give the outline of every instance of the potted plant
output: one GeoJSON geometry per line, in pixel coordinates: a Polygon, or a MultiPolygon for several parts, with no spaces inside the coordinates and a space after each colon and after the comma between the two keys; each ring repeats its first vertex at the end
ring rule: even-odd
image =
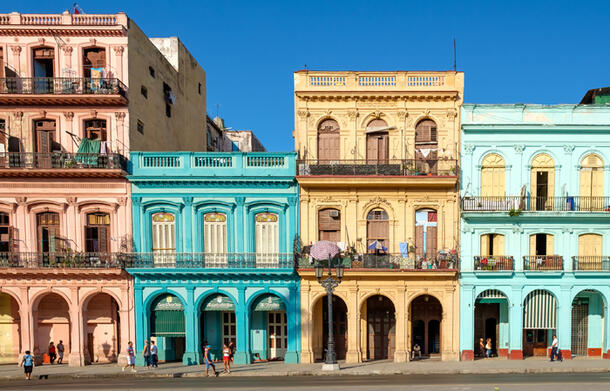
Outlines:
{"type": "Polygon", "coordinates": [[[522,212],[522,210],[520,209],[511,208],[508,213],[510,217],[515,217],[519,216],[522,212]]]}

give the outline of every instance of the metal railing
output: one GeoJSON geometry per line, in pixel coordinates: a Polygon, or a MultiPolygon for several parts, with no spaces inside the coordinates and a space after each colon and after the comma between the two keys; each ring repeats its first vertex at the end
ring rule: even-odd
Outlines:
{"type": "Polygon", "coordinates": [[[559,270],[563,270],[563,257],[558,255],[537,255],[533,256],[523,256],[524,265],[523,266],[525,271],[540,271],[559,270]]]}
{"type": "Polygon", "coordinates": [[[474,270],[487,271],[510,271],[514,270],[514,259],[512,256],[500,255],[493,255],[495,256],[487,255],[485,256],[482,255],[474,257],[474,270]]]}
{"type": "Polygon", "coordinates": [[[119,169],[126,170],[127,166],[127,160],[123,155],[117,154],[76,153],[60,152],[42,153],[32,152],[11,152],[7,153],[0,153],[0,169],[5,168],[21,168],[44,169],[119,169]]]}
{"type": "Polygon", "coordinates": [[[0,252],[0,267],[21,268],[94,268],[124,268],[128,266],[133,259],[127,253],[119,253],[89,252],[78,253],[73,252],[0,252]]]}
{"type": "Polygon", "coordinates": [[[578,271],[610,271],[610,256],[572,256],[573,262],[573,270],[578,271]]]}
{"type": "Polygon", "coordinates": [[[132,259],[129,267],[136,268],[198,268],[221,269],[294,269],[294,256],[290,253],[275,253],[271,254],[255,253],[223,253],[225,254],[199,253],[161,252],[153,252],[151,253],[131,253],[132,259]]]}
{"type": "Polygon", "coordinates": [[[602,196],[598,197],[584,196],[547,197],[513,196],[489,197],[471,196],[461,198],[461,207],[463,211],[524,211],[528,212],[533,211],[565,211],[610,212],[610,196],[602,196]]]}
{"type": "MultiPolygon", "coordinates": [[[[455,270],[459,269],[459,258],[439,256],[433,258],[413,257],[404,257],[399,254],[385,254],[381,255],[373,254],[361,254],[353,257],[339,257],[330,261],[333,266],[341,264],[345,269],[373,269],[396,270],[423,270],[432,271],[455,270]]],[[[304,269],[315,267],[315,261],[307,256],[299,258],[298,267],[304,269]]],[[[318,263],[326,267],[330,262],[326,260],[318,263]]]]}
{"type": "Polygon", "coordinates": [[[381,160],[365,159],[337,160],[330,160],[310,159],[308,160],[297,160],[297,175],[301,176],[318,175],[375,176],[456,176],[458,172],[457,160],[451,159],[428,160],[410,159],[385,159],[381,160]]]}
{"type": "Polygon", "coordinates": [[[0,94],[27,94],[80,95],[120,95],[126,98],[127,92],[127,88],[123,82],[116,78],[93,78],[71,77],[8,77],[6,78],[0,78],[0,94]]]}

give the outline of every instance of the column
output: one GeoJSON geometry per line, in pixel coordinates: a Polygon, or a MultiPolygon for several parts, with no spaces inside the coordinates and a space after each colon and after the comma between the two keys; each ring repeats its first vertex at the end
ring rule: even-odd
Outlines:
{"type": "Polygon", "coordinates": [[[124,144],[127,140],[124,133],[124,125],[126,114],[125,112],[115,112],[115,120],[116,126],[110,128],[111,135],[109,139],[111,143],[113,153],[118,153],[122,152],[126,154],[129,152],[129,147],[124,144]]]}
{"type": "Polygon", "coordinates": [[[299,319],[300,303],[300,299],[298,295],[298,291],[294,285],[290,287],[289,292],[287,313],[288,331],[288,344],[287,351],[284,358],[284,362],[289,364],[292,363],[299,363],[299,339],[300,323],[299,319]]]}
{"type": "Polygon", "coordinates": [[[132,196],[133,229],[133,233],[132,231],[133,238],[139,238],[136,240],[134,240],[134,252],[143,252],[147,251],[146,247],[144,242],[146,229],[142,225],[142,220],[141,197],[132,196]]]}
{"type": "Polygon", "coordinates": [[[406,302],[407,302],[405,286],[404,285],[398,290],[397,299],[395,304],[396,334],[396,348],[394,354],[394,362],[408,362],[408,353],[406,329],[407,319],[406,302]]]}
{"type": "MultiPolygon", "coordinates": [[[[143,302],[143,291],[142,287],[134,287],[134,303],[136,338],[134,342],[134,349],[136,353],[136,365],[141,366],[145,365],[145,361],[141,354],[137,354],[143,350],[144,340],[148,339],[149,318],[143,302]]],[[[122,353],[125,354],[127,347],[126,342],[122,353]]],[[[159,351],[161,351],[161,346],[158,346],[159,351]]],[[[159,345],[159,340],[157,340],[157,344],[159,345]]]]}
{"type": "Polygon", "coordinates": [[[186,305],[184,310],[185,322],[186,345],[185,352],[182,358],[183,365],[199,365],[202,361],[201,349],[196,346],[196,339],[195,335],[198,331],[196,325],[197,318],[194,306],[194,287],[187,287],[187,292],[186,305]]]}
{"type": "Polygon", "coordinates": [[[67,69],[71,71],[72,71],[72,74],[68,74],[68,75],[64,74],[59,76],[66,77],[74,76],[77,73],[73,71],[72,66],[72,56],[73,48],[74,47],[65,45],[61,47],[64,53],[64,67],[60,68],[61,69],[67,69]]]}
{"type": "Polygon", "coordinates": [[[362,361],[362,354],[360,346],[360,328],[361,316],[358,301],[358,288],[357,287],[349,289],[347,297],[348,317],[348,349],[346,353],[346,363],[357,363],[362,361]]]}
{"type": "Polygon", "coordinates": [[[84,347],[83,341],[84,325],[83,317],[80,308],[80,304],[78,298],[78,288],[76,287],[71,289],[71,301],[72,303],[69,310],[70,314],[70,351],[68,359],[69,361],[69,366],[81,366],[85,365],[85,358],[83,353],[84,347]]]}
{"type": "Polygon", "coordinates": [[[19,353],[21,358],[21,354],[26,350],[30,350],[33,354],[33,348],[34,342],[33,335],[32,318],[31,307],[27,299],[27,288],[21,288],[22,293],[21,296],[22,301],[21,305],[19,309],[20,320],[21,348],[19,353]]]}
{"type": "Polygon", "coordinates": [[[71,136],[67,132],[79,135],[80,136],[78,129],[75,131],[73,128],[73,124],[74,112],[68,111],[70,112],[64,112],[65,126],[62,131],[60,129],[58,136],[60,144],[64,147],[66,151],[71,152],[76,152],[78,148],[74,143],[71,136]]]}
{"type": "Polygon", "coordinates": [[[460,310],[460,356],[462,361],[469,361],[474,360],[474,324],[475,302],[473,299],[474,293],[474,286],[470,285],[461,285],[460,310]]]}
{"type": "Polygon", "coordinates": [[[182,208],[183,222],[184,220],[183,227],[184,237],[182,238],[183,242],[183,252],[190,253],[194,251],[193,246],[193,206],[193,197],[183,197],[184,208],[182,208]]]}
{"type": "Polygon", "coordinates": [[[22,46],[11,46],[11,50],[13,54],[13,66],[14,68],[17,72],[17,76],[21,76],[23,75],[21,70],[20,63],[20,54],[22,50],[22,46]]]}
{"type": "Polygon", "coordinates": [[[509,359],[519,360],[523,359],[522,343],[523,341],[523,308],[522,285],[520,284],[517,286],[513,287],[511,297],[509,297],[509,359]]]}
{"type": "Polygon", "coordinates": [[[249,332],[250,326],[249,312],[245,305],[246,305],[245,291],[245,287],[239,287],[236,311],[237,340],[236,343],[236,350],[234,358],[235,364],[247,364],[251,363],[250,340],[249,332]]]}
{"type": "Polygon", "coordinates": [[[113,48],[116,60],[116,65],[114,68],[116,73],[115,73],[114,77],[122,81],[123,75],[123,60],[124,46],[115,46],[113,48]]]}
{"type": "Polygon", "coordinates": [[[561,350],[564,359],[571,359],[571,322],[564,321],[571,319],[572,313],[571,291],[569,286],[562,286],[560,293],[557,299],[558,300],[557,305],[556,328],[555,332],[558,338],[559,344],[559,349],[561,350]]]}
{"type": "Polygon", "coordinates": [[[249,242],[248,238],[245,237],[245,232],[249,231],[244,227],[244,211],[245,197],[236,197],[235,200],[237,204],[236,208],[235,219],[235,227],[236,231],[235,242],[235,252],[240,253],[246,252],[245,251],[246,246],[243,242],[249,242]]]}

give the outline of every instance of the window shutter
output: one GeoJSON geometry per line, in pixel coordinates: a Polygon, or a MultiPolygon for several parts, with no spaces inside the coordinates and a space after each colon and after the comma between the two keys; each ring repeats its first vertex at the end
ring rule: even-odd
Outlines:
{"type": "Polygon", "coordinates": [[[481,235],[480,240],[481,250],[480,255],[482,256],[486,256],[490,255],[489,252],[489,236],[491,235],[485,234],[483,235],[481,235]]]}
{"type": "Polygon", "coordinates": [[[423,241],[424,227],[422,226],[416,226],[415,230],[416,238],[416,255],[419,256],[423,256],[424,252],[424,245],[423,241]]]}
{"type": "Polygon", "coordinates": [[[426,253],[428,257],[432,257],[436,256],[437,250],[437,227],[433,226],[429,226],[427,227],[426,238],[426,253]]]}
{"type": "Polygon", "coordinates": [[[532,235],[530,235],[530,242],[529,247],[530,245],[530,250],[529,252],[530,256],[535,256],[536,254],[536,235],[534,234],[532,235]]]}
{"type": "Polygon", "coordinates": [[[547,234],[546,237],[547,242],[546,249],[546,255],[554,255],[554,236],[549,234],[547,234]]]}
{"type": "Polygon", "coordinates": [[[505,239],[504,235],[496,234],[493,238],[493,254],[489,254],[495,256],[500,255],[504,255],[505,253],[505,245],[504,241],[505,239]]]}
{"type": "Polygon", "coordinates": [[[109,251],[108,248],[108,228],[103,226],[102,227],[98,227],[99,239],[99,252],[105,253],[109,251]]]}

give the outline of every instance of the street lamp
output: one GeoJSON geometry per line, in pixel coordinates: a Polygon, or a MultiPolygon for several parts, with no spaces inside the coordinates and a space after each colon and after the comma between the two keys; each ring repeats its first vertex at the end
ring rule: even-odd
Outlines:
{"type": "Polygon", "coordinates": [[[322,370],[339,370],[339,365],[336,359],[336,355],[334,345],[333,316],[333,291],[341,282],[344,275],[344,267],[340,264],[334,265],[336,278],[332,276],[332,268],[331,258],[329,255],[327,275],[324,279],[324,267],[318,261],[315,266],[315,275],[318,281],[325,289],[327,294],[328,310],[328,337],[326,358],[325,363],[322,368],[322,370]]]}

